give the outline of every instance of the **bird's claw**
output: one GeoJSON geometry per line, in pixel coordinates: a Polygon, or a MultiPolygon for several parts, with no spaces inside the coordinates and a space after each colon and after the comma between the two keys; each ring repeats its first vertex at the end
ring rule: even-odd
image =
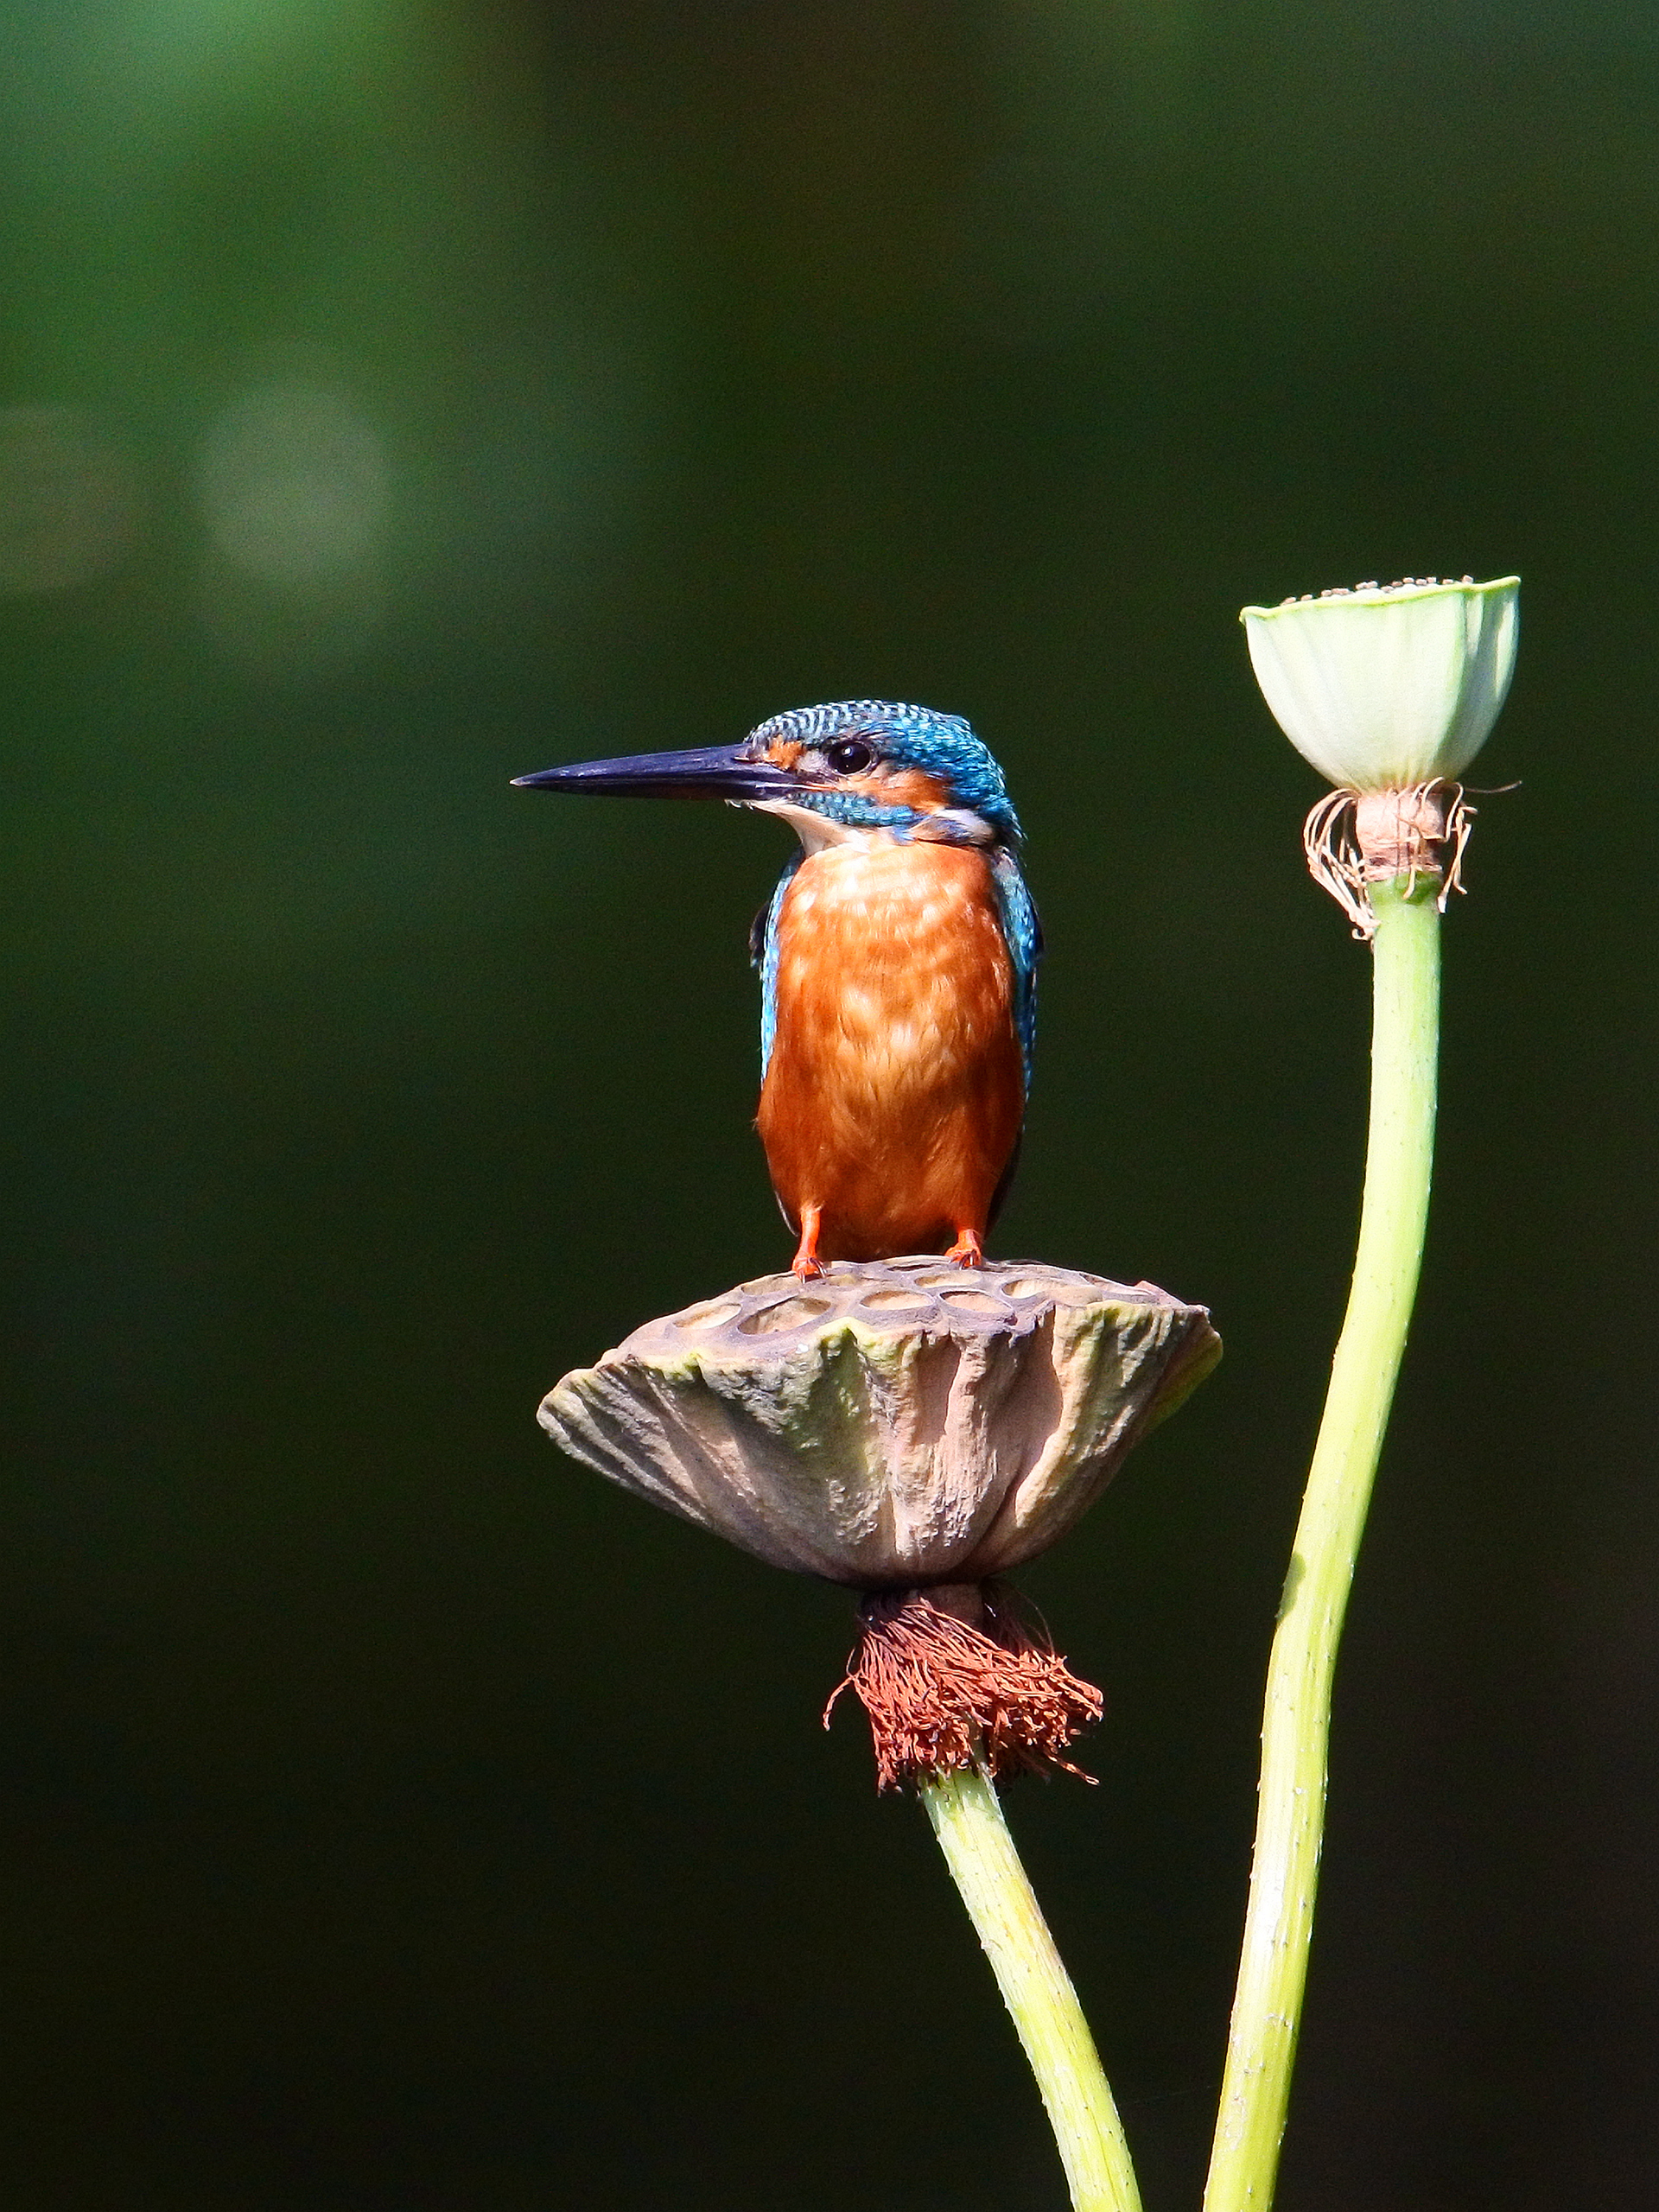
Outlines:
{"type": "Polygon", "coordinates": [[[798,1250],[791,1263],[791,1272],[803,1283],[822,1279],[826,1269],[816,1253],[823,1215],[821,1205],[808,1204],[800,1208],[800,1233],[798,1250]]]}

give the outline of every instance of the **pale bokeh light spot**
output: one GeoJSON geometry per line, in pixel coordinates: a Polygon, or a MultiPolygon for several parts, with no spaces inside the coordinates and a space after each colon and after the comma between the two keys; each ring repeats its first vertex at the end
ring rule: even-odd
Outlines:
{"type": "Polygon", "coordinates": [[[390,492],[389,472],[381,440],[365,412],[346,393],[324,386],[276,384],[247,391],[220,416],[204,442],[198,469],[198,492],[205,519],[220,555],[252,577],[277,587],[303,588],[348,582],[376,566],[384,543],[390,492]]]}

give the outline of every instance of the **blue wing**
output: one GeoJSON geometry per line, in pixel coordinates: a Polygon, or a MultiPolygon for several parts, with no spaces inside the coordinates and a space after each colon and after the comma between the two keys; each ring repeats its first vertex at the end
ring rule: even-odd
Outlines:
{"type": "Polygon", "coordinates": [[[779,920],[786,890],[805,853],[798,849],[787,863],[767,904],[756,915],[750,931],[749,944],[752,963],[760,974],[762,988],[761,1032],[761,1069],[763,1079],[771,1058],[777,1027],[777,982],[779,956],[779,920]]]}
{"type": "Polygon", "coordinates": [[[1021,1047],[1026,1085],[1029,1090],[1036,1022],[1036,969],[1045,950],[1041,925],[1015,855],[1005,847],[997,847],[990,860],[1001,923],[1014,966],[1014,1020],[1021,1047]]]}

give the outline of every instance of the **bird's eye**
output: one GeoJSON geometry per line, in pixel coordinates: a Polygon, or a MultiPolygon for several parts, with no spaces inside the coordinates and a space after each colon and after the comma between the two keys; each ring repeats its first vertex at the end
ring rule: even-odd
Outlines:
{"type": "Polygon", "coordinates": [[[847,739],[832,743],[825,750],[825,759],[834,772],[842,775],[855,774],[868,769],[875,760],[874,749],[868,743],[858,739],[847,739]]]}

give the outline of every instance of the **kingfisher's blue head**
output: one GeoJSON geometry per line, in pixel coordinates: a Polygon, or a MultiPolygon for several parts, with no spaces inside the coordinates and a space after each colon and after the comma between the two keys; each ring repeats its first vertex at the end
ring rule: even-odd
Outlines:
{"type": "Polygon", "coordinates": [[[717,798],[784,815],[810,838],[884,830],[897,837],[1000,847],[1013,846],[1020,834],[999,765],[964,719],[923,707],[860,699],[791,710],[760,724],[741,745],[576,764],[514,779],[524,786],[606,795],[717,798]]]}

